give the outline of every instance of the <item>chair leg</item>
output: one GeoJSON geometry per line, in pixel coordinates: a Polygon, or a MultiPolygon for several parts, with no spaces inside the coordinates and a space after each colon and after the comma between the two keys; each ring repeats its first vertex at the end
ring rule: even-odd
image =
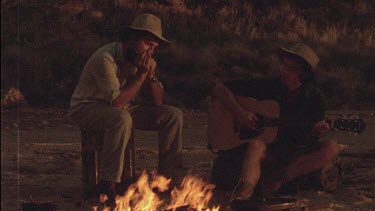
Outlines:
{"type": "Polygon", "coordinates": [[[97,138],[95,133],[91,131],[87,130],[81,130],[81,142],[82,164],[82,178],[83,192],[83,196],[86,198],[90,197],[92,193],[94,193],[96,186],[98,182],[98,178],[99,154],[97,148],[97,138]]]}
{"type": "MultiPolygon", "coordinates": [[[[95,189],[99,181],[100,175],[99,164],[100,166],[100,153],[101,147],[103,140],[104,134],[96,131],[87,130],[81,129],[81,141],[82,163],[82,182],[84,187],[84,191],[86,195],[91,192],[95,189]]],[[[124,166],[122,176],[122,185],[125,189],[136,180],[137,176],[136,171],[136,153],[134,139],[134,129],[132,129],[131,135],[128,143],[125,150],[124,166]]]]}
{"type": "Polygon", "coordinates": [[[125,185],[123,186],[128,186],[134,182],[135,182],[137,176],[136,173],[136,153],[135,146],[134,133],[134,129],[132,129],[132,132],[128,143],[126,147],[124,163],[124,166],[122,176],[122,183],[125,185]]]}

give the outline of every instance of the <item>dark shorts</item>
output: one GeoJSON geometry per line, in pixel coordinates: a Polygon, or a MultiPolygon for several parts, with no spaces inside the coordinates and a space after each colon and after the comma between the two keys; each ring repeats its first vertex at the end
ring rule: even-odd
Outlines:
{"type": "MultiPolygon", "coordinates": [[[[232,189],[237,184],[241,174],[242,165],[246,150],[247,145],[245,144],[236,148],[229,150],[219,152],[213,163],[212,173],[211,178],[213,183],[216,184],[219,189],[232,189]]],[[[281,169],[286,167],[296,156],[316,150],[320,149],[320,145],[330,138],[330,136],[326,136],[321,139],[317,139],[312,142],[312,144],[302,145],[296,148],[292,148],[292,143],[284,142],[275,142],[267,146],[266,158],[262,164],[262,177],[267,176],[281,169]]]]}
{"type": "Polygon", "coordinates": [[[328,132],[324,137],[320,138],[313,138],[309,140],[305,140],[302,144],[296,144],[290,141],[286,140],[276,140],[272,143],[267,146],[266,158],[262,164],[262,167],[269,169],[277,169],[284,168],[295,158],[301,155],[318,150],[326,141],[335,139],[333,132],[328,132]]]}

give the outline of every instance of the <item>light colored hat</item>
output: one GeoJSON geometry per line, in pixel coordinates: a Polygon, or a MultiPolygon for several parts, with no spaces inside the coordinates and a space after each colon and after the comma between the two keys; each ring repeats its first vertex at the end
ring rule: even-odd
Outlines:
{"type": "Polygon", "coordinates": [[[311,48],[306,45],[302,43],[298,43],[289,48],[280,48],[280,52],[283,53],[296,56],[302,59],[306,62],[311,66],[312,70],[315,70],[317,65],[319,61],[319,57],[316,54],[311,48]]]}
{"type": "Polygon", "coordinates": [[[130,26],[127,26],[127,29],[137,30],[144,31],[148,32],[154,35],[158,38],[160,39],[162,45],[166,47],[172,45],[170,41],[163,37],[162,32],[161,20],[157,17],[151,14],[145,13],[136,16],[133,22],[130,26]]]}

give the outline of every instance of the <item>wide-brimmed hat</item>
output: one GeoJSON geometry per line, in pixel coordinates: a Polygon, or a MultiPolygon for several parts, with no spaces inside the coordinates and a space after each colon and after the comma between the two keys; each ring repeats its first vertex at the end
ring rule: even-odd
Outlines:
{"type": "Polygon", "coordinates": [[[298,43],[289,48],[279,48],[279,51],[280,55],[288,55],[296,57],[301,59],[308,64],[313,71],[317,70],[316,69],[316,67],[319,61],[319,57],[316,54],[311,48],[306,45],[302,43],[298,43]]]}
{"type": "Polygon", "coordinates": [[[161,41],[160,43],[163,47],[167,47],[172,45],[172,43],[164,37],[162,33],[162,29],[161,20],[157,17],[151,14],[145,13],[137,15],[131,25],[126,27],[125,30],[127,32],[134,30],[137,31],[142,31],[150,33],[155,36],[161,41]]]}

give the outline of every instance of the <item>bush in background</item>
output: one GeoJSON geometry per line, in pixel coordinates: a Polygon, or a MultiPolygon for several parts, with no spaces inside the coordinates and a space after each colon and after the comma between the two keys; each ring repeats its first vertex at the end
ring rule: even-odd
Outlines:
{"type": "Polygon", "coordinates": [[[68,106],[69,99],[78,81],[82,68],[90,55],[99,47],[118,38],[118,31],[124,26],[130,24],[135,15],[142,12],[148,12],[158,15],[163,21],[166,36],[174,42],[174,47],[158,52],[157,56],[160,75],[168,92],[168,99],[174,104],[190,107],[205,107],[211,88],[208,82],[208,75],[215,74],[223,80],[274,74],[277,63],[275,49],[301,41],[313,47],[321,59],[319,75],[322,86],[332,107],[375,103],[374,70],[375,44],[374,37],[375,3],[370,0],[324,0],[316,2],[297,0],[254,0],[250,1],[230,0],[217,1],[181,0],[139,0],[135,1],[123,0],[68,0],[53,1],[33,0],[23,0],[18,3],[13,1],[2,1],[1,72],[2,89],[18,86],[31,105],[57,105],[68,106]]]}

